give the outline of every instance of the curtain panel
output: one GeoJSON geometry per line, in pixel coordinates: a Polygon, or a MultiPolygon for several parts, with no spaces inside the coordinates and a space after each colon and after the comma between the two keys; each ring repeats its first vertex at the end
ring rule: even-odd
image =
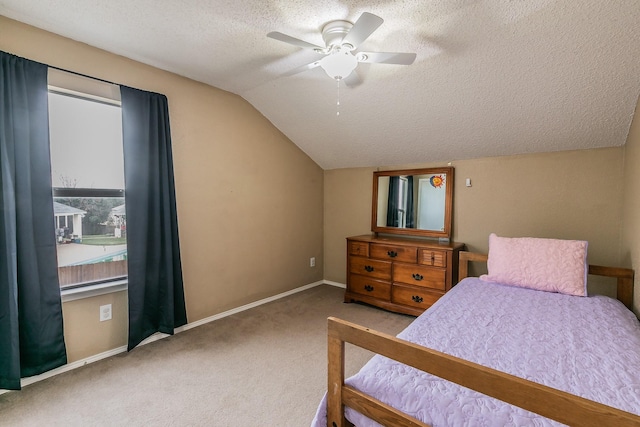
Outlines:
{"type": "Polygon", "coordinates": [[[387,221],[386,225],[389,227],[399,227],[399,213],[398,198],[400,189],[399,188],[400,178],[397,176],[390,176],[389,179],[388,204],[387,205],[387,221]]]}
{"type": "Polygon", "coordinates": [[[407,181],[406,216],[406,221],[405,228],[416,228],[415,221],[415,210],[416,212],[414,201],[414,176],[408,176],[407,181]]]}
{"type": "Polygon", "coordinates": [[[125,202],[127,214],[129,327],[128,350],[132,349],[149,336],[156,332],[173,334],[175,328],[187,323],[184,295],[177,220],[173,166],[167,97],[163,95],[121,86],[125,179],[125,202]]]}
{"type": "Polygon", "coordinates": [[[20,378],[39,374],[65,364],[67,360],[63,332],[62,308],[57,272],[49,140],[47,75],[47,66],[0,51],[0,184],[2,192],[0,198],[0,388],[20,390],[20,378]]]}

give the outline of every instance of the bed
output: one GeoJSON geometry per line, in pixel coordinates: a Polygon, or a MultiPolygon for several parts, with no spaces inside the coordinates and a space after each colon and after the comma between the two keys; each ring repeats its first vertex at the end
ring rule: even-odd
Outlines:
{"type": "Polygon", "coordinates": [[[468,278],[468,261],[487,261],[487,255],[462,252],[460,258],[460,282],[396,337],[333,318],[328,320],[328,391],[318,408],[311,427],[330,426],[473,426],[640,425],[640,322],[630,310],[633,298],[633,269],[586,266],[589,274],[614,277],[617,288],[617,299],[601,296],[583,297],[491,282],[490,278],[468,278]],[[377,353],[356,375],[344,380],[344,358],[346,341],[377,353]]]}

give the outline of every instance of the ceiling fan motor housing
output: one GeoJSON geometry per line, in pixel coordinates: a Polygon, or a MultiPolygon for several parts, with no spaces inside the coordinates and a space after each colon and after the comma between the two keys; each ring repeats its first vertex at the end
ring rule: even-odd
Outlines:
{"type": "MultiPolygon", "coordinates": [[[[327,23],[322,29],[322,36],[326,46],[328,47],[337,46],[341,46],[344,38],[349,32],[353,26],[352,22],[341,20],[335,20],[327,23]]],[[[349,49],[353,49],[353,46],[346,44],[344,47],[349,49]]]]}

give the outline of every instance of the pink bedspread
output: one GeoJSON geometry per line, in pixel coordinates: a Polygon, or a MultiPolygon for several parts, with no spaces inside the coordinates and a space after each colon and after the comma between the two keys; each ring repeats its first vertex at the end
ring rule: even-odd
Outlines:
{"type": "MultiPolygon", "coordinates": [[[[397,336],[403,339],[536,382],[640,415],[640,324],[635,316],[618,301],[604,296],[579,297],[512,287],[484,282],[476,278],[469,278],[462,281],[397,336]]],[[[347,383],[433,426],[556,426],[556,422],[379,356],[374,356],[356,375],[348,379],[347,383]]],[[[380,425],[347,407],[346,417],[358,427],[380,425]]],[[[326,395],[312,423],[313,427],[326,426],[326,395]]]]}

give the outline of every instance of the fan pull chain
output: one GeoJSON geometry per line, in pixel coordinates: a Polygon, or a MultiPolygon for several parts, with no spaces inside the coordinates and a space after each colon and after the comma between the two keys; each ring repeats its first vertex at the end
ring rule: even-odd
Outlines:
{"type": "Polygon", "coordinates": [[[340,79],[336,79],[337,83],[337,102],[336,106],[337,114],[335,115],[339,116],[340,114],[339,107],[340,109],[340,79]]]}

